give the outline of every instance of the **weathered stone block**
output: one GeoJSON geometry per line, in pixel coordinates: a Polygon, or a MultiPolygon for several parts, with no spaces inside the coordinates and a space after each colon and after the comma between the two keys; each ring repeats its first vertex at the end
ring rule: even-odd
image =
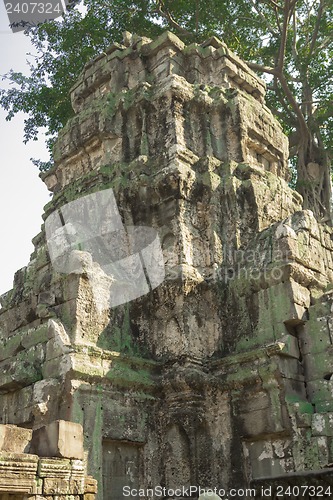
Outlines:
{"type": "Polygon", "coordinates": [[[42,375],[44,379],[55,378],[61,376],[65,376],[71,369],[73,365],[72,363],[72,359],[70,354],[65,354],[67,355],[62,355],[45,361],[42,366],[42,375]]]}
{"type": "Polygon", "coordinates": [[[86,477],[85,480],[84,487],[84,491],[85,495],[88,494],[95,493],[93,494],[97,493],[97,481],[94,479],[90,477],[86,477]]]}
{"type": "Polygon", "coordinates": [[[249,452],[249,460],[253,478],[270,477],[274,477],[283,474],[285,470],[281,463],[280,459],[275,458],[272,443],[272,441],[269,440],[265,441],[256,441],[248,444],[247,448],[249,452]]]}
{"type": "Polygon", "coordinates": [[[22,346],[27,349],[37,344],[46,342],[48,338],[48,329],[47,324],[44,324],[32,329],[29,329],[22,335],[21,340],[22,346]]]}
{"type": "Polygon", "coordinates": [[[33,430],[32,442],[31,444],[32,448],[38,455],[46,457],[57,457],[79,459],[83,459],[84,455],[83,446],[83,432],[81,426],[72,422],[68,422],[60,420],[44,426],[37,429],[33,430]]]}
{"type": "Polygon", "coordinates": [[[33,386],[31,385],[16,391],[11,391],[0,395],[0,417],[3,422],[9,421],[16,425],[29,425],[32,419],[33,409],[32,400],[33,386]]]}
{"type": "Polygon", "coordinates": [[[300,436],[298,440],[294,444],[293,449],[293,453],[295,465],[295,469],[298,470],[314,469],[315,470],[319,468],[318,443],[316,438],[309,439],[304,436],[300,436]]]}
{"type": "Polygon", "coordinates": [[[331,437],[330,436],[327,440],[328,451],[329,457],[329,464],[332,464],[333,462],[333,438],[331,437]]]}
{"type": "Polygon", "coordinates": [[[84,495],[84,500],[95,500],[96,496],[94,495],[96,494],[86,493],[84,495]]]}
{"type": "Polygon", "coordinates": [[[258,410],[254,410],[249,412],[242,415],[243,422],[242,429],[242,434],[248,437],[258,437],[262,435],[273,434],[281,431],[281,423],[273,413],[270,405],[269,407],[258,410]]]}
{"type": "Polygon", "coordinates": [[[270,398],[268,392],[260,392],[253,394],[249,399],[241,398],[237,402],[237,408],[238,412],[243,413],[247,413],[259,410],[266,409],[270,407],[270,398]]]}
{"type": "Polygon", "coordinates": [[[296,281],[291,280],[290,285],[290,298],[296,303],[306,308],[310,307],[310,291],[305,287],[300,284],[295,282],[296,281]]]}
{"type": "Polygon", "coordinates": [[[27,453],[29,450],[30,442],[32,435],[32,430],[18,427],[13,425],[0,425],[0,451],[2,452],[23,453],[27,453]]]}
{"type": "Polygon", "coordinates": [[[112,378],[111,372],[114,368],[111,363],[112,369],[105,371],[103,367],[101,355],[96,354],[95,357],[92,353],[90,356],[84,353],[78,353],[73,359],[73,370],[77,373],[86,374],[89,376],[101,376],[106,375],[110,372],[110,378],[112,378]]]}
{"type": "Polygon", "coordinates": [[[333,402],[330,398],[330,400],[317,401],[315,404],[316,411],[324,413],[325,412],[333,412],[333,402]]]}
{"type": "Polygon", "coordinates": [[[63,325],[59,321],[51,320],[48,321],[48,336],[50,340],[46,343],[46,361],[49,361],[53,359],[69,353],[73,351],[73,349],[71,345],[71,341],[63,325]]]}
{"type": "Polygon", "coordinates": [[[310,325],[305,325],[304,329],[300,330],[299,337],[301,351],[305,355],[310,353],[314,354],[326,351],[328,349],[332,348],[332,343],[330,333],[327,327],[327,323],[325,318],[319,318],[317,325],[309,324],[310,325]]]}
{"type": "Polygon", "coordinates": [[[13,335],[6,341],[2,341],[0,344],[0,361],[1,361],[5,360],[18,353],[22,348],[21,342],[22,338],[21,335],[13,335]]]}
{"type": "Polygon", "coordinates": [[[27,498],[35,500],[37,498],[42,498],[34,496],[40,492],[37,483],[35,479],[30,479],[23,477],[19,477],[16,473],[15,476],[11,477],[2,476],[0,479],[0,496],[1,500],[6,500],[11,499],[16,500],[20,500],[23,498],[27,498]],[[18,495],[10,495],[6,492],[14,492],[18,495]]]}
{"type": "Polygon", "coordinates": [[[304,369],[305,376],[307,381],[324,380],[324,379],[329,380],[333,372],[333,347],[330,346],[321,352],[311,352],[308,354],[304,355],[303,361],[304,369]]]}
{"type": "Polygon", "coordinates": [[[288,398],[291,399],[301,400],[306,401],[307,395],[306,389],[304,381],[304,377],[299,377],[299,379],[296,379],[296,375],[294,378],[285,378],[283,379],[286,398],[288,401],[288,398]]]}
{"type": "Polygon", "coordinates": [[[281,342],[285,345],[282,348],[281,353],[285,354],[289,356],[298,360],[300,359],[301,355],[299,346],[299,342],[296,336],[289,334],[290,335],[285,335],[285,331],[281,337],[282,338],[278,338],[279,342],[281,342]]]}
{"type": "Polygon", "coordinates": [[[2,483],[0,490],[9,492],[13,491],[11,487],[18,486],[18,492],[23,493],[29,493],[33,494],[36,493],[37,483],[36,478],[38,463],[38,457],[35,455],[23,453],[0,452],[0,485],[2,483]]]}
{"type": "Polygon", "coordinates": [[[295,398],[290,398],[288,402],[288,398],[287,396],[288,406],[291,406],[295,409],[291,412],[298,414],[299,416],[304,415],[309,416],[309,425],[303,425],[306,427],[311,425],[312,417],[313,412],[314,414],[314,408],[312,404],[306,400],[301,401],[299,400],[295,400],[295,398]]]}
{"type": "Polygon", "coordinates": [[[333,436],[333,412],[329,412],[326,414],[327,422],[327,429],[326,427],[327,432],[326,436],[333,436]]]}
{"type": "Polygon", "coordinates": [[[312,381],[308,382],[307,387],[308,394],[311,402],[317,405],[317,403],[325,401],[333,401],[333,381],[321,380],[312,381]]]}
{"type": "Polygon", "coordinates": [[[59,496],[60,495],[68,495],[73,492],[70,487],[70,483],[69,481],[65,479],[46,477],[43,482],[43,493],[47,495],[59,496]]]}
{"type": "Polygon", "coordinates": [[[86,490],[92,500],[94,500],[97,489],[94,480],[90,477],[84,477],[84,471],[82,477],[73,479],[72,474],[73,470],[81,465],[84,470],[84,462],[78,460],[74,461],[53,458],[51,459],[40,458],[36,455],[16,453],[0,452],[0,499],[5,500],[11,499],[18,500],[25,498],[36,500],[52,500],[56,498],[59,500],[65,500],[69,498],[73,500],[82,500],[86,490]],[[85,484],[92,486],[85,490],[85,484]]]}
{"type": "Polygon", "coordinates": [[[304,410],[296,410],[296,416],[295,414],[296,420],[296,426],[301,429],[305,428],[309,428],[311,427],[312,419],[313,406],[309,404],[309,409],[307,410],[311,412],[309,413],[305,413],[304,410]]]}
{"type": "Polygon", "coordinates": [[[13,389],[27,386],[41,379],[42,376],[41,371],[41,367],[43,363],[45,353],[42,345],[33,346],[29,349],[21,351],[15,356],[11,357],[0,363],[0,372],[3,374],[0,380],[0,386],[4,389],[13,389]]]}
{"type": "Polygon", "coordinates": [[[60,478],[69,480],[71,476],[71,459],[57,458],[52,457],[52,458],[41,457],[38,464],[38,473],[39,477],[44,478],[48,477],[53,478],[60,478]]]}
{"type": "Polygon", "coordinates": [[[70,491],[71,489],[72,494],[83,494],[85,487],[85,482],[84,475],[81,476],[83,477],[73,479],[72,476],[69,483],[70,491]]]}
{"type": "Polygon", "coordinates": [[[312,438],[312,441],[316,439],[316,443],[318,450],[318,459],[319,465],[322,469],[323,468],[327,466],[329,462],[329,454],[327,437],[325,436],[320,436],[312,438]]]}
{"type": "Polygon", "coordinates": [[[294,358],[283,356],[279,356],[279,365],[282,376],[289,379],[293,379],[297,380],[304,381],[303,367],[299,360],[294,358]]]}
{"type": "Polygon", "coordinates": [[[325,414],[322,414],[316,413],[312,415],[312,423],[311,427],[313,436],[326,436],[327,434],[327,419],[325,414]]]}
{"type": "Polygon", "coordinates": [[[80,479],[83,477],[84,477],[85,470],[85,466],[84,462],[81,461],[83,460],[78,460],[72,459],[71,462],[71,476],[73,480],[76,479],[80,479]]]}

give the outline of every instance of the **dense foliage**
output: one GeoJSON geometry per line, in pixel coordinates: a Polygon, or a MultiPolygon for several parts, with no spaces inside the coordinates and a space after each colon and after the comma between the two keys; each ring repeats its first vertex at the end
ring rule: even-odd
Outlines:
{"type": "Polygon", "coordinates": [[[72,114],[68,95],[69,91],[85,62],[115,41],[121,41],[124,30],[139,34],[154,37],[167,28],[173,31],[186,42],[196,41],[200,42],[212,35],[220,37],[240,56],[249,62],[251,67],[265,77],[268,84],[268,102],[283,126],[290,139],[290,151],[297,167],[297,188],[304,197],[304,207],[313,209],[318,217],[330,218],[331,191],[330,186],[330,160],[333,144],[333,111],[332,107],[333,89],[333,0],[108,0],[82,0],[79,6],[70,8],[62,18],[39,26],[27,32],[36,50],[36,56],[31,60],[29,76],[12,71],[5,77],[13,83],[10,89],[1,91],[0,105],[8,111],[8,120],[21,110],[27,113],[24,140],[36,139],[40,127],[46,127],[51,148],[54,136],[72,114]],[[313,164],[319,164],[319,175],[315,178],[313,164]]]}

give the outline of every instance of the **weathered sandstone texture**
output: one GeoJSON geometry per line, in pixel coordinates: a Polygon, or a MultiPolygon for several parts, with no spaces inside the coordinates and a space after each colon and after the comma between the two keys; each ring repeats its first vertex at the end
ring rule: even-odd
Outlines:
{"type": "Polygon", "coordinates": [[[72,451],[64,442],[67,438],[67,434],[73,430],[73,425],[75,426],[76,442],[76,447],[83,452],[83,435],[81,426],[70,422],[58,421],[47,426],[43,426],[34,431],[13,425],[0,425],[0,500],[94,500],[97,487],[96,480],[85,475],[85,465],[83,460],[72,458],[72,451]],[[47,449],[43,440],[43,433],[48,434],[52,441],[58,438],[63,442],[63,446],[61,458],[56,453],[53,457],[51,448],[47,449]],[[43,454],[36,453],[36,448],[44,447],[43,454]]]}
{"type": "MultiPolygon", "coordinates": [[[[3,296],[0,314],[0,422],[34,429],[60,419],[83,425],[87,473],[98,481],[98,500],[121,500],[123,486],[147,488],[161,485],[170,488],[189,486],[234,488],[267,483],[277,476],[281,485],[291,471],[311,485],[312,477],[332,477],[328,466],[333,462],[333,296],[330,289],[333,279],[333,229],[316,221],[311,211],[303,211],[301,196],[288,186],[288,141],[264,101],[266,85],[216,37],[202,44],[186,46],[175,36],[167,32],[156,40],[138,39],[131,46],[114,45],[87,65],[71,93],[75,116],[60,133],[54,151],[55,167],[43,177],[54,196],[45,209],[45,218],[72,201],[107,188],[113,190],[124,226],[146,226],[157,230],[162,247],[166,277],[161,285],[135,300],[113,308],[107,308],[109,288],[117,285],[117,278],[107,276],[79,244],[70,257],[75,270],[68,275],[55,270],[50,260],[44,228],[34,240],[35,250],[27,267],[16,272],[13,289],[3,296]],[[96,288],[99,295],[103,308],[95,302],[96,288]]],[[[57,452],[62,448],[56,441],[51,448],[57,452]]]]}

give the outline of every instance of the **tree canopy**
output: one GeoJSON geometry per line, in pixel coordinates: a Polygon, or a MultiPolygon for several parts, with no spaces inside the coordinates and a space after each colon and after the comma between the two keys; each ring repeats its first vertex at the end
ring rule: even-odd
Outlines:
{"type": "MultiPolygon", "coordinates": [[[[328,0],[99,0],[81,0],[80,4],[69,8],[62,18],[39,25],[27,32],[36,50],[36,54],[30,58],[30,74],[24,75],[13,70],[5,76],[12,84],[9,90],[0,90],[0,104],[8,113],[9,120],[20,110],[29,114],[25,122],[24,141],[37,139],[39,127],[46,127],[50,152],[55,135],[73,114],[69,99],[69,91],[86,62],[111,44],[122,40],[122,32],[126,30],[144,36],[155,37],[166,29],[173,31],[186,42],[201,42],[213,35],[223,39],[231,49],[248,62],[249,66],[263,76],[268,84],[268,104],[280,121],[290,140],[290,153],[297,171],[296,189],[303,195],[305,208],[311,208],[317,217],[327,221],[331,219],[330,159],[332,155],[333,137],[333,2],[328,0]]],[[[40,163],[41,170],[46,167],[40,163]]]]}

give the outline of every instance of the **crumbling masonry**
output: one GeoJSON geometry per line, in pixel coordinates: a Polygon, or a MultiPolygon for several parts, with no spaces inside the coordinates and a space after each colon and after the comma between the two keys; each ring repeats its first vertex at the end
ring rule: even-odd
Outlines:
{"type": "MultiPolygon", "coordinates": [[[[70,95],[75,115],[60,133],[54,151],[55,167],[42,177],[54,195],[45,209],[44,219],[71,201],[108,188],[113,190],[124,226],[155,227],[161,241],[166,275],[163,283],[143,296],[120,306],[100,309],[93,299],[91,265],[102,282],[104,272],[87,258],[80,272],[60,273],[50,261],[44,228],[34,240],[35,250],[27,267],[15,273],[14,288],[2,297],[0,315],[0,421],[36,433],[53,425],[82,424],[87,473],[98,481],[98,500],[121,500],[123,486],[147,488],[161,485],[170,488],[191,485],[232,488],[272,483],[275,477],[281,485],[292,481],[333,483],[329,467],[333,460],[333,330],[332,311],[333,253],[332,229],[317,222],[310,211],[303,211],[301,196],[288,186],[288,144],[280,126],[264,103],[265,84],[216,37],[202,44],[185,45],[175,36],[167,32],[154,41],[132,37],[128,47],[116,44],[86,65],[70,95]]],[[[0,471],[10,453],[0,446],[0,471]]],[[[10,494],[9,485],[0,476],[0,490],[10,494]]],[[[86,253],[80,246],[72,258],[83,259],[86,253]]],[[[14,456],[25,468],[27,453],[14,456]]],[[[107,296],[113,283],[99,290],[107,296]]],[[[57,455],[54,460],[74,460],[57,455]]]]}

